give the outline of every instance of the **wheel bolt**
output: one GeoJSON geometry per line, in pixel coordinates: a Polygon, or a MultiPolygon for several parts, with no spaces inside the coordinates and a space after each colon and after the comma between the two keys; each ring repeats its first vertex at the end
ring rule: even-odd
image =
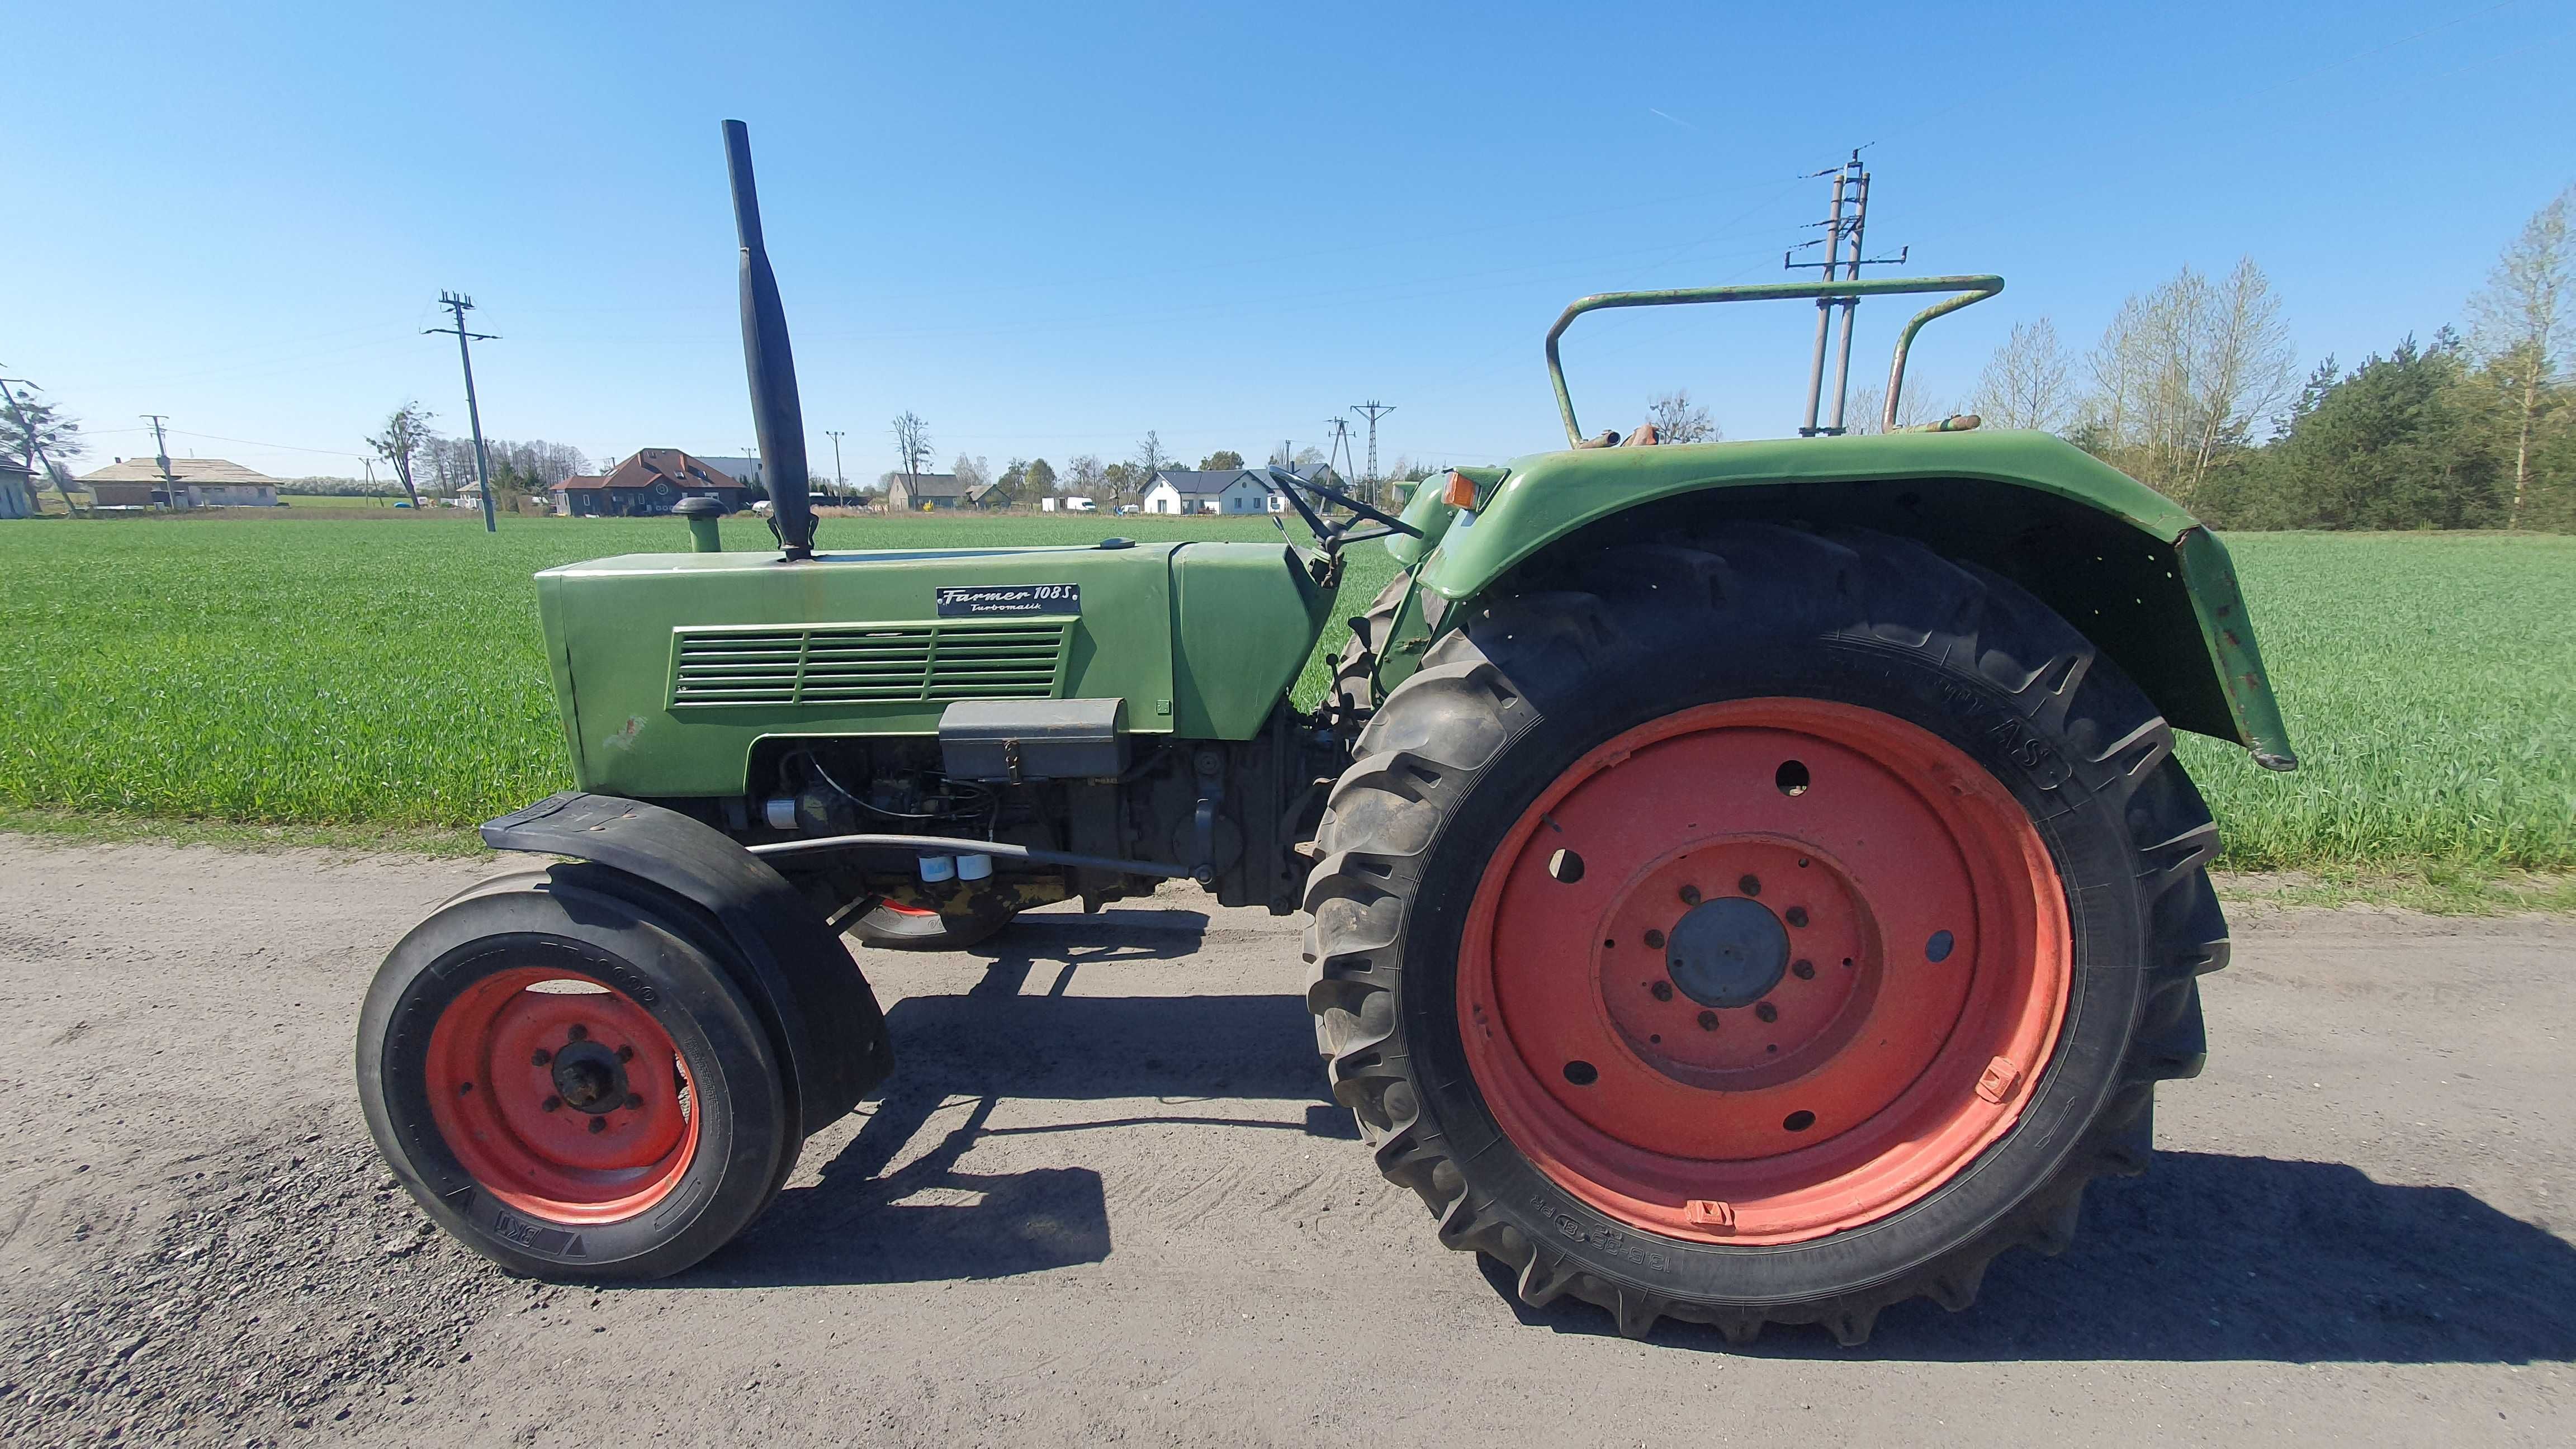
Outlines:
{"type": "Polygon", "coordinates": [[[1658,980],[1649,984],[1648,989],[1657,1001],[1670,1001],[1675,993],[1669,980],[1658,980]]]}
{"type": "Polygon", "coordinates": [[[1761,891],[1761,884],[1757,876],[1748,874],[1740,878],[1738,885],[1740,893],[1748,897],[1758,896],[1761,891]]]}
{"type": "Polygon", "coordinates": [[[1815,966],[1811,960],[1801,959],[1793,963],[1791,970],[1793,975],[1802,980],[1813,979],[1816,973],[1815,966]]]}
{"type": "Polygon", "coordinates": [[[552,1059],[552,1054],[544,1048],[538,1048],[532,1054],[532,1065],[539,1066],[546,1066],[552,1059]]]}
{"type": "Polygon", "coordinates": [[[1809,923],[1809,915],[1804,907],[1791,907],[1785,914],[1786,921],[1789,926],[1799,928],[1806,927],[1809,923]]]}
{"type": "Polygon", "coordinates": [[[595,1135],[605,1131],[607,1124],[605,1118],[595,1116],[589,1119],[588,1131],[595,1135]]]}
{"type": "Polygon", "coordinates": [[[644,1104],[644,1098],[639,1094],[630,1092],[625,1099],[625,1105],[629,1110],[640,1109],[644,1104]]]}
{"type": "Polygon", "coordinates": [[[1715,1031],[1719,1025],[1719,1018],[1714,1010],[1703,1010],[1698,1014],[1697,1021],[1699,1026],[1704,1030],[1715,1031]]]}
{"type": "Polygon", "coordinates": [[[1768,1001],[1757,1003],[1755,1013],[1758,1019],[1765,1023],[1776,1022],[1779,1013],[1776,1006],[1768,1001]]]}
{"type": "Polygon", "coordinates": [[[624,1045],[617,1048],[616,1057],[622,1063],[631,1061],[635,1054],[634,1049],[631,1045],[624,1045]]]}
{"type": "Polygon", "coordinates": [[[1679,899],[1686,904],[1695,905],[1701,901],[1701,893],[1697,885],[1684,885],[1679,892],[1679,899]]]}
{"type": "Polygon", "coordinates": [[[575,1024],[567,1027],[567,1040],[576,1042],[586,1039],[589,1034],[587,1027],[580,1024],[575,1024]]]}
{"type": "Polygon", "coordinates": [[[1661,930],[1649,929],[1643,933],[1643,944],[1650,949],[1661,949],[1665,943],[1665,938],[1661,930]]]}
{"type": "Polygon", "coordinates": [[[470,1094],[473,1089],[473,1083],[469,1081],[460,1083],[458,1090],[460,1096],[470,1094]]]}
{"type": "Polygon", "coordinates": [[[561,1097],[548,1095],[541,1104],[541,1110],[550,1113],[559,1110],[562,1105],[561,1097]]]}

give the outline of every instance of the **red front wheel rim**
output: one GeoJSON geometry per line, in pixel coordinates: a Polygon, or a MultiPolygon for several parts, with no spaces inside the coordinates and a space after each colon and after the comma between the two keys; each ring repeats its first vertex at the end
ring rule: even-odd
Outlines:
{"type": "Polygon", "coordinates": [[[1995,778],[1953,744],[1885,713],[1815,699],[1759,698],[1691,708],[1632,729],[1577,761],[1525,810],[1483,872],[1461,941],[1458,1012],[1469,1068],[1504,1134],[1563,1190],[1623,1223],[1676,1238],[1747,1245],[1804,1241],[1878,1220],[1936,1190],[2010,1129],[2046,1069],[2069,1003],[2071,946],[2063,886],[2029,815],[1995,778]]]}
{"type": "Polygon", "coordinates": [[[523,1213],[559,1222],[602,1224],[639,1214],[668,1196],[688,1170],[700,1137],[692,1074],[667,1031],[637,1003],[593,977],[554,969],[516,968],[482,978],[445,1006],[431,1035],[425,1078],[435,1124],[460,1164],[485,1192],[523,1213]]]}

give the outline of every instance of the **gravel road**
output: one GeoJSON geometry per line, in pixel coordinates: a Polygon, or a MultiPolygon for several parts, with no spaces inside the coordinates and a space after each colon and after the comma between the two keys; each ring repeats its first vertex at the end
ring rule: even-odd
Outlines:
{"type": "Polygon", "coordinates": [[[0,841],[0,1440],[591,1445],[603,1442],[1658,1444],[1967,1442],[2566,1443],[2576,1439],[2576,922],[2458,922],[2363,911],[2276,913],[2240,920],[2235,967],[2209,983],[2210,1072],[2167,1090],[2151,1175],[2095,1187],[2078,1247],[2059,1259],[2007,1254],[1966,1316],[1918,1303],[1886,1314],[1865,1350],[1778,1330],[1747,1353],[1677,1324],[1632,1343],[1584,1305],[1529,1311],[1472,1258],[1441,1252],[1416,1201],[1383,1183],[1321,1086],[1289,922],[1189,907],[1035,916],[972,956],[862,956],[889,1010],[900,1063],[882,1098],[812,1142],[780,1205],[743,1241],[678,1281],[597,1293],[511,1281],[428,1229],[372,1155],[350,1087],[350,1036],[364,982],[391,941],[436,902],[492,864],[0,841]]]}

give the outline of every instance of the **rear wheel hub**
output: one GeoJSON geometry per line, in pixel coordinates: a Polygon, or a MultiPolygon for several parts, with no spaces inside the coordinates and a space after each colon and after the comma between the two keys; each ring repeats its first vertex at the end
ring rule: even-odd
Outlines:
{"type": "Polygon", "coordinates": [[[1631,730],[1576,762],[1533,801],[1484,872],[1461,944],[1458,1008],[1470,1066],[1497,1121],[1523,1153],[1570,1193],[1632,1226],[1686,1238],[1747,1244],[1800,1241],[1874,1221],[1935,1189],[2009,1129],[2054,1046],[2070,983],[2067,912],[2055,868],[2021,804],[1956,746],[1887,714],[1819,700],[1772,697],[1690,708],[1631,730]]]}
{"type": "Polygon", "coordinates": [[[1726,897],[1692,906],[1669,931],[1666,964],[1673,985],[1691,1000],[1710,1007],[1730,1008],[1751,1005],[1768,995],[1785,975],[1789,960],[1789,938],[1777,915],[1757,901],[1742,897],[1726,897]]]}

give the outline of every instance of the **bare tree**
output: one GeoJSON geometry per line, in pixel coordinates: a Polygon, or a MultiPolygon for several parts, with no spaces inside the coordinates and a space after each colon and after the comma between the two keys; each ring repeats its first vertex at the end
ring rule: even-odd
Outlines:
{"type": "Polygon", "coordinates": [[[898,447],[899,467],[906,481],[907,507],[913,503],[919,476],[931,453],[931,445],[925,421],[907,409],[892,420],[891,427],[898,447]]]}
{"type": "Polygon", "coordinates": [[[1073,494],[1099,500],[1102,496],[1105,484],[1105,471],[1101,460],[1096,455],[1080,454],[1068,459],[1062,479],[1065,490],[1073,494]]]}
{"type": "MultiPolygon", "coordinates": [[[[1885,396],[1883,386],[1868,384],[1853,394],[1845,416],[1847,434],[1855,436],[1878,434],[1884,430],[1885,396]]],[[[1947,405],[1935,403],[1923,388],[1916,386],[1900,392],[1897,427],[1911,428],[1947,417],[1952,411],[1947,405]]]]}
{"type": "Polygon", "coordinates": [[[2060,343],[2050,318],[2015,324],[2005,342],[1989,357],[1966,407],[1988,425],[2003,428],[2055,431],[2066,423],[2073,412],[2073,362],[2060,343]]]}
{"type": "Polygon", "coordinates": [[[0,453],[18,455],[28,472],[31,503],[37,493],[39,476],[53,482],[68,513],[80,512],[67,486],[68,474],[58,461],[78,456],[87,448],[81,439],[79,423],[61,414],[57,405],[38,399],[31,388],[22,387],[14,392],[0,386],[0,438],[0,453]]]}
{"type": "Polygon", "coordinates": [[[436,436],[429,426],[434,415],[414,401],[407,401],[390,414],[382,430],[366,439],[371,450],[390,465],[414,509],[420,505],[413,474],[414,459],[430,439],[436,436]]]}
{"type": "Polygon", "coordinates": [[[2269,414],[2286,398],[2293,380],[2293,353],[2280,305],[2261,269],[2245,256],[2213,290],[2193,330],[2194,378],[2191,390],[2193,445],[2184,497],[2196,496],[2221,448],[2244,442],[2256,420],[2269,414]]]}
{"type": "Polygon", "coordinates": [[[979,501],[979,491],[992,481],[988,459],[983,457],[970,457],[961,453],[952,463],[952,472],[960,486],[961,496],[971,503],[979,501]]]}
{"type": "Polygon", "coordinates": [[[1723,439],[1722,430],[1706,408],[1693,403],[1685,389],[1652,398],[1648,417],[1660,443],[1682,444],[1723,439]]]}
{"type": "Polygon", "coordinates": [[[2484,289],[2470,300],[2469,310],[2474,344],[2489,377],[2503,398],[2515,436],[2513,486],[2507,527],[2518,528],[2524,511],[2531,472],[2534,431],[2558,370],[2569,363],[2571,336],[2565,311],[2576,283],[2576,234],[2571,234],[2569,213],[2576,187],[2571,185],[2534,214],[2497,260],[2484,289]]]}
{"type": "Polygon", "coordinates": [[[1164,451],[1156,431],[1150,430],[1137,445],[1132,465],[1135,488],[1141,493],[1152,486],[1155,476],[1175,461],[1164,451]]]}
{"type": "Polygon", "coordinates": [[[2249,258],[2241,259],[2225,280],[2216,284],[2188,266],[2155,291],[2128,297],[2088,361],[2094,387],[2078,415],[2086,442],[2145,482],[2188,506],[2222,450],[2246,443],[2256,420],[2272,412],[2292,386],[2292,354],[2279,303],[2261,270],[2249,258]]]}

